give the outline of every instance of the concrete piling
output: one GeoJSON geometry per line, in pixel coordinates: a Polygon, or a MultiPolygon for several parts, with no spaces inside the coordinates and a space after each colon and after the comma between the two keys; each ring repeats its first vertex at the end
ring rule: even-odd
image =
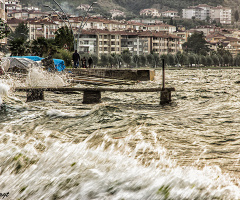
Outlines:
{"type": "Polygon", "coordinates": [[[174,91],[173,88],[165,88],[165,62],[163,58],[162,61],[162,91],[159,93],[161,93],[160,96],[160,104],[162,105],[167,104],[171,102],[171,91],[174,91]]]}

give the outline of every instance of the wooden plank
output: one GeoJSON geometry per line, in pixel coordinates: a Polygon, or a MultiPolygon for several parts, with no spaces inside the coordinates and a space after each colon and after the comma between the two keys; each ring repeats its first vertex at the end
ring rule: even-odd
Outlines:
{"type": "MultiPolygon", "coordinates": [[[[69,87],[33,87],[35,88],[29,87],[19,87],[15,88],[15,91],[29,91],[34,90],[51,91],[100,91],[105,92],[103,91],[121,92],[155,92],[162,91],[162,88],[126,88],[104,88],[100,87],[92,88],[87,88],[69,87]]],[[[175,88],[164,88],[170,91],[175,91],[175,88]]]]}

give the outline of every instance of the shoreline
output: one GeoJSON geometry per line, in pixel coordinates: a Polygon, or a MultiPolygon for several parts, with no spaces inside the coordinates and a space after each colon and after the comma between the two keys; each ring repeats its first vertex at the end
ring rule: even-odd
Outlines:
{"type": "MultiPolygon", "coordinates": [[[[240,66],[237,66],[233,67],[167,67],[164,69],[169,70],[185,70],[183,69],[192,70],[207,70],[211,69],[214,70],[218,70],[233,69],[240,69],[240,66]]],[[[154,68],[160,70],[163,68],[154,68]]]]}

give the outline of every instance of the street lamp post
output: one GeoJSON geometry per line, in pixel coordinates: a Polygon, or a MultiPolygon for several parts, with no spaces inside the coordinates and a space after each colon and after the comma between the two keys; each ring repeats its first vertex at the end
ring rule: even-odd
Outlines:
{"type": "MultiPolygon", "coordinates": [[[[83,23],[89,11],[93,5],[97,3],[98,2],[94,2],[91,4],[86,12],[86,13],[81,22],[78,32],[77,39],[76,39],[73,31],[72,26],[67,15],[62,8],[56,1],[57,0],[53,0],[58,6],[64,14],[65,15],[68,22],[70,28],[72,32],[74,40],[74,51],[79,49],[77,47],[77,46],[79,42],[79,39],[80,33],[82,29],[86,24],[90,16],[87,18],[84,24],[83,23]]],[[[56,10],[51,7],[47,5],[44,5],[44,7],[47,7],[54,11],[59,17],[61,19],[62,19],[66,26],[67,26],[67,25],[64,19],[58,14],[56,10]]]]}
{"type": "Polygon", "coordinates": [[[43,5],[44,7],[48,7],[49,8],[56,14],[57,14],[60,19],[62,19],[66,26],[68,27],[68,26],[65,21],[62,17],[62,16],[57,13],[57,11],[50,6],[48,5],[43,5]]]}
{"type": "MultiPolygon", "coordinates": [[[[70,29],[73,35],[74,41],[74,50],[76,50],[76,44],[75,46],[76,41],[75,36],[73,32],[73,30],[70,22],[65,12],[63,11],[59,4],[56,5],[59,5],[59,6],[65,15],[67,19],[70,29]]],[[[50,6],[48,5],[44,5],[44,7],[46,7],[50,8],[53,12],[57,14],[60,19],[63,20],[63,21],[67,28],[68,26],[66,22],[61,15],[58,14],[57,11],[50,6]]]]}
{"type": "Polygon", "coordinates": [[[80,50],[78,49],[79,45],[79,39],[81,32],[81,31],[86,24],[90,16],[89,15],[84,24],[83,23],[88,13],[94,4],[97,4],[97,2],[93,2],[89,7],[84,16],[82,20],[78,31],[77,40],[77,50],[80,50]]]}

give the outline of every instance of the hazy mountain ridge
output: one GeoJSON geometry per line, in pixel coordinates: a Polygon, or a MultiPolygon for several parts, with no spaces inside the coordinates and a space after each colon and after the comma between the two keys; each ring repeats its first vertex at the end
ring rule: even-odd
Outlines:
{"type": "MultiPolygon", "coordinates": [[[[237,9],[240,2],[240,0],[98,0],[98,5],[95,6],[99,8],[95,11],[102,11],[107,12],[112,9],[118,9],[124,11],[128,13],[132,13],[138,15],[140,10],[148,8],[156,8],[160,10],[160,11],[171,10],[175,10],[179,12],[184,8],[186,8],[190,6],[201,4],[207,4],[213,6],[221,5],[226,6],[232,8],[233,11],[237,9]]],[[[69,2],[65,0],[57,0],[57,2],[64,8],[62,9],[66,9],[66,12],[71,10],[76,12],[76,7],[80,5],[81,4],[90,4],[95,0],[73,0],[69,2]]],[[[45,0],[40,0],[36,2],[32,2],[32,0],[21,0],[22,4],[34,5],[35,6],[41,7],[45,4],[56,6],[56,3],[52,0],[53,1],[45,0]]]]}

